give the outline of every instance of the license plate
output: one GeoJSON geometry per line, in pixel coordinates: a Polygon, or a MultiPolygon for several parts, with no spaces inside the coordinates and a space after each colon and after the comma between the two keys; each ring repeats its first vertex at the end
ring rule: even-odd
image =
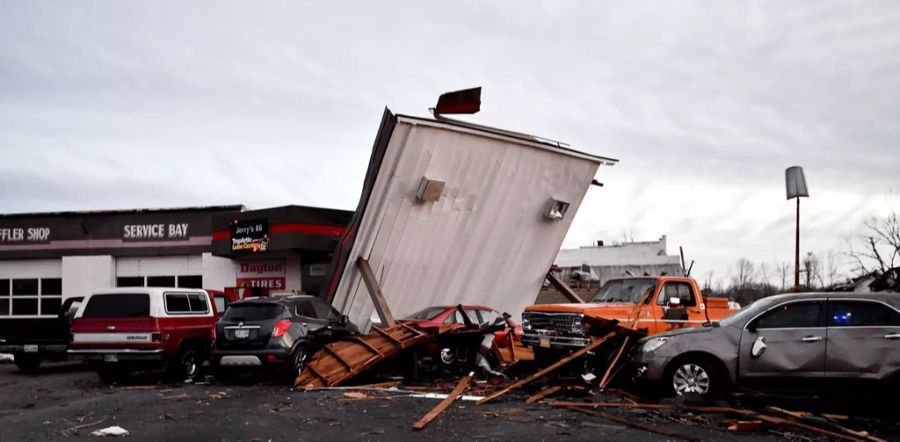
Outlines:
{"type": "Polygon", "coordinates": [[[24,345],[23,347],[23,351],[27,353],[35,353],[39,351],[39,349],[38,345],[24,345]]]}
{"type": "Polygon", "coordinates": [[[118,355],[114,354],[105,354],[104,357],[104,362],[118,362],[118,355]]]}
{"type": "Polygon", "coordinates": [[[550,348],[551,346],[550,340],[549,337],[540,337],[539,340],[539,347],[544,348],[550,348]]]}
{"type": "Polygon", "coordinates": [[[245,339],[249,337],[250,331],[246,329],[237,329],[239,330],[235,330],[235,338],[240,339],[245,339]]]}

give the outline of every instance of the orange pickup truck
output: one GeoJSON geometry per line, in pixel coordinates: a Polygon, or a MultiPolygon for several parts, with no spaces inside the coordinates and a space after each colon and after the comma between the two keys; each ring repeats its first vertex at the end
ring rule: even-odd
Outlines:
{"type": "Polygon", "coordinates": [[[590,343],[591,339],[585,328],[585,317],[619,321],[625,327],[645,330],[651,335],[678,328],[701,326],[705,323],[718,321],[736,311],[729,308],[727,298],[704,298],[695,280],[685,277],[658,276],[615,279],[608,281],[589,302],[581,304],[547,304],[528,306],[523,314],[523,326],[522,344],[538,349],[562,349],[583,347],[590,343]]]}

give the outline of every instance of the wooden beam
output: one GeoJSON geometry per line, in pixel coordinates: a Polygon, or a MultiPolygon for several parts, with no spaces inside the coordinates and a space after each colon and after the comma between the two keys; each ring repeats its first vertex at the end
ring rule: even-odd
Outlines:
{"type": "Polygon", "coordinates": [[[604,390],[608,384],[613,378],[613,376],[610,376],[614,368],[618,362],[623,353],[627,347],[630,340],[630,336],[626,336],[623,341],[617,353],[614,358],[609,365],[602,378],[599,384],[600,390],[604,390]]]}
{"type": "Polygon", "coordinates": [[[357,265],[360,271],[368,292],[372,300],[383,327],[392,327],[397,324],[386,301],[380,286],[367,260],[360,256],[357,261],[357,265]]]}
{"type": "Polygon", "coordinates": [[[566,283],[560,280],[552,271],[547,273],[547,278],[551,284],[565,296],[569,300],[574,303],[578,303],[582,304],[586,302],[578,296],[566,283]]]}
{"type": "Polygon", "coordinates": [[[542,390],[534,395],[530,397],[526,400],[526,404],[532,404],[539,401],[548,396],[560,391],[564,387],[557,385],[551,386],[542,390]]]}
{"type": "Polygon", "coordinates": [[[571,409],[598,408],[655,409],[675,409],[684,411],[730,413],[750,417],[776,426],[789,426],[828,436],[840,440],[855,441],[862,440],[857,436],[839,433],[793,420],[761,414],[751,410],[726,407],[688,406],[676,406],[665,404],[641,404],[619,403],[606,403],[602,402],[592,403],[566,402],[552,402],[547,405],[554,407],[563,407],[571,409]]]}
{"type": "Polygon", "coordinates": [[[352,371],[353,369],[352,365],[348,362],[342,357],[334,350],[329,346],[327,345],[322,348],[329,353],[343,365],[349,370],[352,371]]]}
{"type": "Polygon", "coordinates": [[[363,346],[372,352],[379,356],[382,356],[382,353],[377,349],[373,346],[360,337],[358,336],[354,336],[349,339],[363,346]]]}
{"type": "Polygon", "coordinates": [[[394,343],[402,348],[405,348],[404,342],[388,333],[388,332],[378,327],[372,327],[373,330],[382,336],[386,339],[394,343]]]}
{"type": "Polygon", "coordinates": [[[518,388],[539,378],[551,372],[577,358],[598,347],[606,341],[616,335],[616,332],[612,332],[596,340],[590,344],[566,357],[561,359],[555,363],[525,379],[503,389],[477,402],[479,406],[507,393],[512,390],[518,388]]]}
{"type": "Polygon", "coordinates": [[[470,384],[473,379],[474,374],[473,372],[462,378],[457,384],[453,391],[435,407],[413,425],[413,430],[420,430],[424,428],[433,420],[450,406],[463,392],[470,384]]]}

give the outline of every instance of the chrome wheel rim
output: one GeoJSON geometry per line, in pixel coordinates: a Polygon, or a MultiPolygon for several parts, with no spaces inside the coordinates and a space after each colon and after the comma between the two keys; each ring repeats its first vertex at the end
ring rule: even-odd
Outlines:
{"type": "Polygon", "coordinates": [[[305,365],[305,361],[307,357],[306,352],[302,350],[299,350],[296,355],[294,359],[294,365],[295,371],[298,376],[302,374],[305,365]]]}
{"type": "Polygon", "coordinates": [[[689,393],[695,393],[700,395],[704,395],[708,393],[710,389],[710,376],[704,368],[695,364],[684,364],[676,370],[672,380],[674,389],[677,395],[683,395],[689,393]]]}
{"type": "Polygon", "coordinates": [[[440,358],[441,360],[444,364],[448,365],[452,364],[455,360],[455,356],[453,354],[452,350],[449,348],[443,348],[440,353],[440,358]]]}
{"type": "Polygon", "coordinates": [[[193,353],[189,353],[184,356],[183,362],[184,372],[187,378],[192,378],[196,373],[198,369],[198,364],[197,364],[195,355],[193,353]]]}

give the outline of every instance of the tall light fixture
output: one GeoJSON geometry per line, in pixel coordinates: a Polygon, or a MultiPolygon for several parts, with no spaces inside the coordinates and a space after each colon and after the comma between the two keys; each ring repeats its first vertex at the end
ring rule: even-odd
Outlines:
{"type": "Polygon", "coordinates": [[[809,197],[806,181],[802,167],[798,166],[793,166],[786,169],[785,174],[787,199],[796,198],[796,225],[795,248],[795,277],[794,292],[800,291],[800,253],[799,249],[800,235],[799,231],[800,227],[800,197],[809,197]]]}

